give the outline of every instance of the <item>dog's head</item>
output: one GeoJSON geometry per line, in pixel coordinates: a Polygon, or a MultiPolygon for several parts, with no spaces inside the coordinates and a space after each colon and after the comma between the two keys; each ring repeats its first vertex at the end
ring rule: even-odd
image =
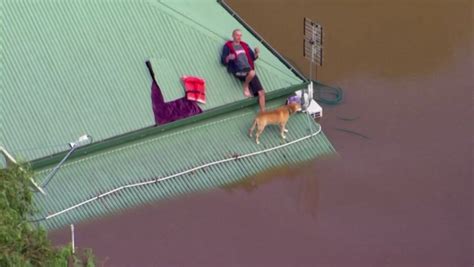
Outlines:
{"type": "Polygon", "coordinates": [[[302,110],[301,105],[297,103],[291,103],[287,105],[288,110],[290,114],[293,114],[294,113],[302,110]]]}

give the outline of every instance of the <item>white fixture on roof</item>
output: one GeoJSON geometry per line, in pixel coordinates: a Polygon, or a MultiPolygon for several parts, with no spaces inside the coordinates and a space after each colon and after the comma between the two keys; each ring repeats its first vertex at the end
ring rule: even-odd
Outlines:
{"type": "Polygon", "coordinates": [[[85,135],[80,136],[78,140],[75,142],[73,142],[69,143],[70,148],[81,146],[92,142],[92,137],[89,135],[85,134],[85,135]]]}
{"type": "Polygon", "coordinates": [[[323,112],[322,108],[313,98],[313,82],[311,81],[308,86],[307,90],[300,90],[296,92],[295,91],[296,96],[300,98],[302,103],[303,108],[303,112],[306,112],[314,118],[318,118],[323,116],[323,112]]]}

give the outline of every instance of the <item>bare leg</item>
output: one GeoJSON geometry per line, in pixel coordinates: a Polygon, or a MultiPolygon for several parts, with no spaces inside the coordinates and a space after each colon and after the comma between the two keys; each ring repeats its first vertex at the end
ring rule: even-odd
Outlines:
{"type": "Polygon", "coordinates": [[[263,89],[259,91],[258,94],[260,110],[261,112],[265,111],[265,92],[263,89]]]}
{"type": "Polygon", "coordinates": [[[249,84],[251,81],[255,76],[255,71],[253,70],[251,70],[247,75],[243,86],[244,94],[246,97],[250,97],[251,96],[249,88],[249,84]]]}

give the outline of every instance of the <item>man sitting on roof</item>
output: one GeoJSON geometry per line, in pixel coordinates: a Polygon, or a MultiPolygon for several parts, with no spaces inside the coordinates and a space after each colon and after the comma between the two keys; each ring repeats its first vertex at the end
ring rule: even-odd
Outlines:
{"type": "Polygon", "coordinates": [[[243,87],[244,95],[247,97],[254,96],[258,96],[260,109],[261,111],[265,111],[265,92],[254,70],[254,61],[259,57],[259,50],[257,46],[253,52],[246,42],[241,41],[242,33],[240,29],[235,29],[232,33],[233,40],[230,40],[225,43],[222,54],[221,59],[222,64],[226,65],[229,72],[235,76],[240,80],[244,82],[243,87]]]}

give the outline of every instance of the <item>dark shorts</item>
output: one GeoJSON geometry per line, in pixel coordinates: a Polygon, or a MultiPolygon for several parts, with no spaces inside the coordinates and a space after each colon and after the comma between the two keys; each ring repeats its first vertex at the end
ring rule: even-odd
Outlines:
{"type": "MultiPolygon", "coordinates": [[[[262,90],[263,90],[263,88],[261,84],[257,75],[256,74],[252,80],[251,80],[249,84],[249,88],[253,96],[258,96],[258,92],[262,90]]],[[[248,72],[236,72],[238,73],[234,73],[234,74],[239,80],[244,81],[245,81],[248,72]]]]}

